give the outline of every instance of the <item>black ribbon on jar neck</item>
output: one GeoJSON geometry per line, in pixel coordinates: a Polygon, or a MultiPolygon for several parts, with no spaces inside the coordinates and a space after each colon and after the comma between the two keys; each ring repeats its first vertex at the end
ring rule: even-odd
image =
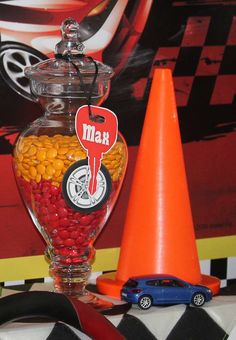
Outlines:
{"type": "Polygon", "coordinates": [[[95,69],[94,76],[89,90],[86,90],[85,84],[83,79],[83,75],[78,67],[75,62],[77,60],[80,58],[84,58],[83,54],[72,55],[68,54],[64,55],[60,54],[55,54],[56,59],[62,59],[71,63],[75,69],[79,77],[82,89],[87,96],[87,102],[89,113],[89,118],[93,121],[101,121],[101,117],[104,121],[104,118],[99,116],[93,114],[91,108],[91,99],[93,91],[98,75],[98,66],[96,62],[92,57],[88,56],[86,56],[94,65],[95,69]]]}

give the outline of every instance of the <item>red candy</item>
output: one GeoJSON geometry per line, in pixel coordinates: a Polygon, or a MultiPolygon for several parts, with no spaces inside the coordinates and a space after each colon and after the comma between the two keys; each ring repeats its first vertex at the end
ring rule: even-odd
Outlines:
{"type": "Polygon", "coordinates": [[[61,217],[66,217],[68,214],[68,212],[66,208],[60,207],[58,210],[58,215],[61,217]]]}
{"type": "Polygon", "coordinates": [[[58,234],[61,239],[66,239],[70,237],[70,233],[66,230],[64,229],[60,231],[59,232],[58,234]]]}
{"type": "Polygon", "coordinates": [[[91,215],[85,215],[86,216],[83,216],[80,218],[80,222],[81,224],[86,226],[90,224],[92,222],[93,218],[93,216],[91,215]]]}
{"type": "Polygon", "coordinates": [[[64,217],[65,218],[60,218],[59,222],[60,226],[65,227],[69,226],[70,224],[70,222],[68,218],[64,217]]]}
{"type": "Polygon", "coordinates": [[[68,207],[62,195],[60,187],[53,186],[50,181],[45,180],[38,183],[34,181],[28,182],[21,178],[18,183],[23,187],[26,194],[26,198],[28,202],[32,202],[33,209],[36,216],[42,226],[50,237],[55,250],[55,254],[66,257],[62,262],[66,264],[77,263],[81,262],[81,255],[83,259],[91,256],[91,250],[89,245],[94,241],[100,229],[105,222],[108,202],[101,208],[95,212],[88,214],[83,214],[68,207]]]}
{"type": "MultiPolygon", "coordinates": [[[[51,213],[56,213],[57,211],[57,209],[55,205],[53,204],[49,204],[48,208],[48,212],[51,213]]],[[[58,214],[60,217],[59,213],[58,211],[58,214]]]]}
{"type": "Polygon", "coordinates": [[[75,245],[75,243],[74,239],[68,238],[64,241],[64,245],[70,247],[74,245],[75,245]]]}

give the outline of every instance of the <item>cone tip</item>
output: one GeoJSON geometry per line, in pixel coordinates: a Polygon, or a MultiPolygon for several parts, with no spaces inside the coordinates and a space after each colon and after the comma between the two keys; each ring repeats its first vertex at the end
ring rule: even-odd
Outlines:
{"type": "Polygon", "coordinates": [[[154,70],[154,78],[157,77],[157,76],[162,78],[163,80],[166,77],[170,78],[169,77],[173,78],[172,77],[172,73],[171,69],[167,68],[157,68],[155,69],[154,70]]]}

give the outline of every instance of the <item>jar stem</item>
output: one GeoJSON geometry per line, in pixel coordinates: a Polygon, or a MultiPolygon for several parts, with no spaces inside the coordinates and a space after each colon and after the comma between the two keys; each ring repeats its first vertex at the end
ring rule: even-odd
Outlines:
{"type": "Polygon", "coordinates": [[[86,290],[85,288],[88,282],[88,279],[91,273],[91,264],[87,263],[72,265],[68,265],[62,264],[60,260],[57,255],[57,259],[52,259],[49,270],[53,278],[54,284],[54,288],[55,292],[62,293],[66,295],[79,297],[86,294],[86,290]]]}

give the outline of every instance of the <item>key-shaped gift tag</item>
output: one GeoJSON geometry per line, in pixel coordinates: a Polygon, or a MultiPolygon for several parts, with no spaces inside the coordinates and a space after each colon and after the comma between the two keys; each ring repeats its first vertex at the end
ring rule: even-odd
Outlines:
{"type": "Polygon", "coordinates": [[[90,108],[92,113],[92,117],[90,116],[89,105],[84,105],[78,109],[76,114],[75,125],[77,136],[82,146],[86,149],[87,153],[89,170],[90,173],[88,185],[88,190],[90,195],[95,195],[97,188],[97,175],[99,170],[101,166],[101,162],[103,155],[111,149],[115,143],[117,138],[118,124],[116,115],[113,112],[106,108],[91,105],[90,108]]]}

